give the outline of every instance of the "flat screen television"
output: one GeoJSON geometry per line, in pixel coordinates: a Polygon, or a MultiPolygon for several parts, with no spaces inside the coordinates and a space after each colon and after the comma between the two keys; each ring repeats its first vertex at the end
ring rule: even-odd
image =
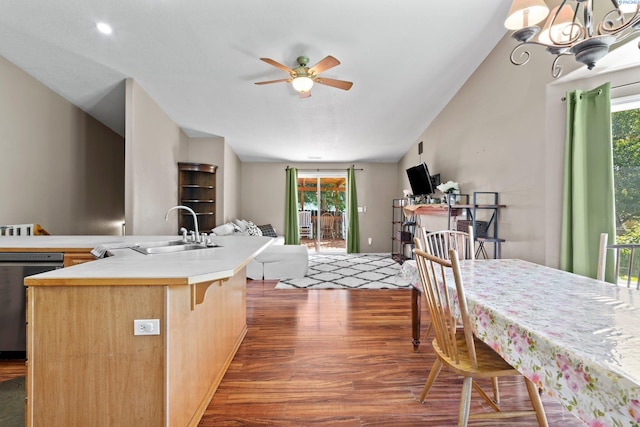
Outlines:
{"type": "Polygon", "coordinates": [[[410,168],[406,170],[412,191],[414,196],[434,194],[435,190],[432,179],[429,173],[426,163],[421,164],[410,168]]]}

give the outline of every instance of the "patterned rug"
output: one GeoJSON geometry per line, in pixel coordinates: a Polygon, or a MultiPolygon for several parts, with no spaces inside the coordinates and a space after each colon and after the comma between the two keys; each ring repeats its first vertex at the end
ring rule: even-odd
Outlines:
{"type": "Polygon", "coordinates": [[[300,279],[288,279],[282,280],[276,285],[276,289],[409,289],[411,285],[405,280],[400,277],[400,265],[393,260],[390,254],[309,254],[309,269],[307,275],[300,279]]]}

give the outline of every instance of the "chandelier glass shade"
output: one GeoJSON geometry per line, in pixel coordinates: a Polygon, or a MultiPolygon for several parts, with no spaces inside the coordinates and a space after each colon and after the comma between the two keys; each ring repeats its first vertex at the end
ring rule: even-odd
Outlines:
{"type": "Polygon", "coordinates": [[[607,55],[611,45],[620,43],[629,38],[640,34],[640,0],[563,0],[550,12],[544,0],[513,0],[512,4],[505,22],[505,28],[513,30],[512,37],[520,43],[511,51],[510,60],[515,65],[523,65],[527,63],[531,53],[522,46],[529,45],[539,45],[545,47],[548,52],[556,56],[552,65],[552,76],[557,79],[562,73],[562,67],[559,63],[560,57],[573,55],[577,61],[586,65],[588,69],[592,69],[598,60],[607,55]],[[595,24],[594,3],[599,3],[603,10],[598,10],[601,20],[595,24]]]}

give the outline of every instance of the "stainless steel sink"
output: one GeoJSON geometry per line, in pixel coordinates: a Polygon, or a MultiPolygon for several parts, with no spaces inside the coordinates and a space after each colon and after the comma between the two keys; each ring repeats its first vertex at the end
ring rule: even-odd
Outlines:
{"type": "Polygon", "coordinates": [[[190,242],[185,242],[181,240],[175,240],[173,241],[149,242],[141,243],[132,247],[132,249],[143,254],[153,254],[170,253],[188,251],[202,249],[206,249],[207,245],[190,242]]]}

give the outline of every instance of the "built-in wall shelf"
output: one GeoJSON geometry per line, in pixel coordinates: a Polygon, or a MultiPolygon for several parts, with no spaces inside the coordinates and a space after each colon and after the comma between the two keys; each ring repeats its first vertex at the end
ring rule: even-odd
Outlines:
{"type": "MultiPolygon", "coordinates": [[[[191,208],[196,214],[200,231],[207,232],[216,227],[216,174],[217,166],[209,164],[178,162],[179,180],[178,186],[179,194],[178,204],[191,208]]],[[[191,213],[181,209],[179,217],[179,228],[184,227],[190,230],[195,230],[191,213]]]]}

